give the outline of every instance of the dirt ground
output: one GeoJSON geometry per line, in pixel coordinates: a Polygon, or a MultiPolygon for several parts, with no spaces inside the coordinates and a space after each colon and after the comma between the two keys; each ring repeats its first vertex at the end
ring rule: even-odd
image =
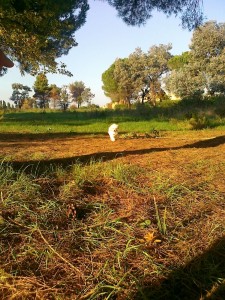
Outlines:
{"type": "Polygon", "coordinates": [[[47,136],[0,135],[0,158],[6,161],[13,161],[22,164],[28,164],[40,161],[45,164],[52,163],[58,163],[64,165],[72,164],[77,161],[85,162],[92,160],[101,160],[105,161],[112,160],[116,160],[144,166],[149,165],[159,168],[172,168],[173,164],[184,164],[188,162],[194,162],[198,160],[207,160],[210,162],[217,161],[225,161],[225,132],[221,131],[195,131],[187,133],[167,133],[158,138],[142,138],[124,139],[120,137],[114,142],[111,142],[108,136],[71,136],[55,135],[47,136]]]}

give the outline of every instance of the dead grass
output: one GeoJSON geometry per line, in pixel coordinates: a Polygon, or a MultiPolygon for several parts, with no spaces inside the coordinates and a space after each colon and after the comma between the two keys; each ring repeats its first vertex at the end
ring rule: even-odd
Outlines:
{"type": "Polygon", "coordinates": [[[3,161],[1,165],[0,184],[1,188],[0,243],[0,299],[118,299],[224,299],[225,261],[225,178],[225,134],[220,131],[199,131],[183,134],[168,133],[161,138],[120,139],[112,144],[108,138],[78,137],[34,139],[12,137],[2,140],[0,154],[2,158],[7,157],[10,163],[3,161]],[[165,226],[166,230],[162,230],[160,224],[165,226]]]}

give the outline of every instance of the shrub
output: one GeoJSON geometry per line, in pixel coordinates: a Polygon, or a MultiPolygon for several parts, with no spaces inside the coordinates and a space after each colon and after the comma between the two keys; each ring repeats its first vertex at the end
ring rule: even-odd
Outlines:
{"type": "Polygon", "coordinates": [[[202,115],[194,115],[194,117],[193,115],[191,119],[190,117],[189,123],[192,130],[197,130],[207,128],[209,123],[208,122],[208,118],[207,120],[206,116],[202,115]]]}

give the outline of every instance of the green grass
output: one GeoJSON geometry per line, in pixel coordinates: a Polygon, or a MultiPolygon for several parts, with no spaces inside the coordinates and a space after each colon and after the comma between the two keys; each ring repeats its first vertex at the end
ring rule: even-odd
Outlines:
{"type": "Polygon", "coordinates": [[[223,113],[224,109],[224,98],[220,97],[206,100],[202,100],[168,101],[164,101],[156,107],[152,107],[139,105],[130,110],[126,109],[116,110],[81,110],[64,112],[50,111],[42,112],[34,111],[22,112],[24,111],[13,112],[6,112],[1,116],[0,125],[1,123],[0,133],[26,133],[37,134],[44,133],[93,134],[105,134],[110,123],[120,123],[120,133],[138,132],[149,132],[153,129],[164,131],[173,131],[194,129],[217,128],[221,130],[225,130],[225,116],[223,113]]]}

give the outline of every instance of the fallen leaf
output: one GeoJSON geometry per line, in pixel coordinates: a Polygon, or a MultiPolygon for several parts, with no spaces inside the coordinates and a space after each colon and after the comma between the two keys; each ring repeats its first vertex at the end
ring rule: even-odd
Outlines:
{"type": "Polygon", "coordinates": [[[155,241],[154,239],[154,243],[161,243],[163,241],[159,239],[156,239],[155,241]]]}
{"type": "Polygon", "coordinates": [[[154,236],[154,232],[148,232],[144,237],[145,241],[149,243],[153,241],[155,237],[154,236]]]}

